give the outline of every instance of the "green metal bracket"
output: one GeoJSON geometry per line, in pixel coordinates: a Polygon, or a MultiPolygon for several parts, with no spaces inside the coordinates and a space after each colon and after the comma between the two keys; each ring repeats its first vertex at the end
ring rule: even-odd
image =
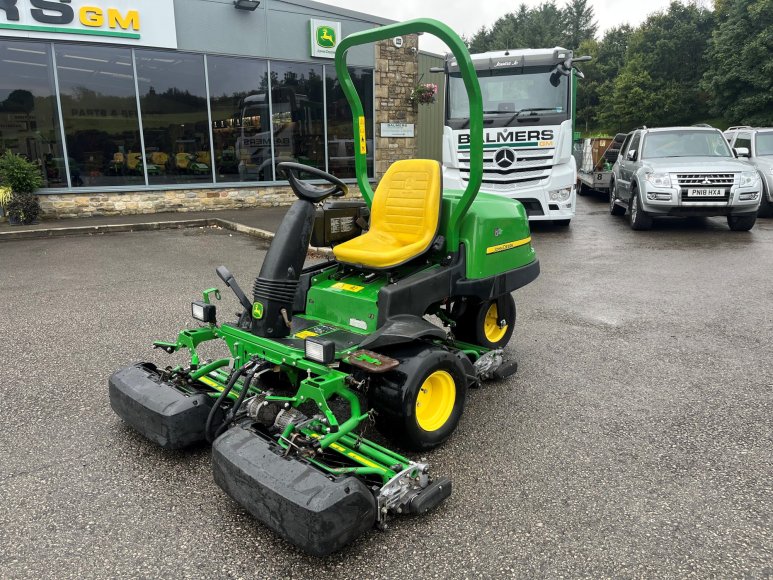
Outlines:
{"type": "Polygon", "coordinates": [[[208,304],[211,303],[210,299],[210,295],[214,294],[217,301],[221,300],[221,296],[220,292],[218,288],[211,288],[203,291],[203,301],[208,304]]]}
{"type": "Polygon", "coordinates": [[[368,179],[366,138],[363,106],[350,75],[346,62],[347,51],[353,47],[409,34],[428,33],[435,35],[449,47],[456,58],[468,94],[470,105],[470,165],[469,182],[461,199],[451,215],[447,232],[447,246],[454,249],[459,247],[460,230],[462,221],[478,193],[481,185],[483,172],[483,119],[482,96],[479,82],[467,48],[459,36],[448,26],[436,20],[430,19],[417,19],[352,34],[343,39],[336,50],[335,65],[340,84],[352,110],[353,116],[355,151],[355,165],[358,184],[361,192],[368,205],[372,204],[374,193],[368,179]]]}

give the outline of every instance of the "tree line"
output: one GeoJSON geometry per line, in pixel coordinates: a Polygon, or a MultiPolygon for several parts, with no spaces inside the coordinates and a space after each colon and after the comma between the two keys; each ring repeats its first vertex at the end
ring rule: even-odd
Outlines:
{"type": "Polygon", "coordinates": [[[665,10],[651,14],[639,27],[624,25],[609,29],[599,38],[595,11],[588,0],[568,0],[562,8],[553,0],[548,0],[535,9],[521,4],[516,11],[504,15],[490,27],[484,27],[465,40],[473,53],[528,47],[534,48],[560,46],[574,50],[575,56],[590,55],[594,60],[580,65],[586,78],[579,82],[577,102],[577,130],[587,134],[622,132],[643,125],[651,127],[708,123],[721,128],[738,124],[773,126],[773,0],[714,0],[712,9],[693,1],[685,3],[673,1],[665,10]]]}

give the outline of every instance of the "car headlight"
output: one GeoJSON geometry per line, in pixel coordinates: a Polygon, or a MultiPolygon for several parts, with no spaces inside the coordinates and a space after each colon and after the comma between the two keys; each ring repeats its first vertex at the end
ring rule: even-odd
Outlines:
{"type": "Polygon", "coordinates": [[[564,202],[569,200],[572,192],[572,188],[568,187],[557,190],[553,190],[549,192],[549,198],[551,201],[564,202]]]}
{"type": "Polygon", "coordinates": [[[759,174],[755,171],[750,172],[742,172],[740,175],[740,187],[751,187],[755,186],[759,184],[759,174]]]}
{"type": "Polygon", "coordinates": [[[646,181],[652,185],[656,187],[660,187],[671,188],[671,181],[670,174],[666,173],[646,173],[645,176],[646,181]]]}

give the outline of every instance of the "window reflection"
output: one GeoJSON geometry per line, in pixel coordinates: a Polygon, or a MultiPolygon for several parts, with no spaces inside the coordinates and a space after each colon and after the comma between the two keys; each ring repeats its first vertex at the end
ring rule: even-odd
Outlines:
{"type": "MultiPolygon", "coordinates": [[[[129,49],[109,47],[96,47],[72,45],[60,45],[55,48],[72,185],[78,187],[144,185],[143,173],[137,161],[141,156],[141,151],[131,53],[129,49]]],[[[53,163],[59,176],[64,172],[64,160],[54,157],[53,163]]]]}
{"type": "MultiPolygon", "coordinates": [[[[355,142],[353,132],[352,113],[339,82],[334,66],[327,66],[326,70],[329,172],[340,178],[356,178],[354,155],[355,142]]],[[[366,121],[367,154],[368,176],[374,176],[373,154],[373,69],[349,67],[353,82],[363,104],[366,121]]]]}
{"type": "Polygon", "coordinates": [[[145,148],[145,159],[139,161],[147,164],[149,184],[172,184],[179,183],[212,182],[212,163],[210,146],[203,55],[198,55],[165,51],[139,50],[135,52],[145,148]]]}
{"type": "Polygon", "coordinates": [[[216,178],[217,182],[262,181],[273,181],[271,160],[271,137],[268,89],[268,74],[266,62],[237,58],[216,56],[207,57],[215,154],[216,178]]]}
{"type": "MultiPolygon", "coordinates": [[[[324,121],[322,71],[322,65],[271,62],[272,95],[273,126],[276,162],[291,161],[325,169],[324,121]]],[[[283,180],[285,176],[277,175],[277,180],[283,180]]]]}
{"type": "Polygon", "coordinates": [[[66,176],[63,167],[63,156],[49,45],[41,43],[19,42],[0,42],[0,156],[8,149],[25,157],[38,165],[44,178],[44,187],[67,187],[66,176]]]}

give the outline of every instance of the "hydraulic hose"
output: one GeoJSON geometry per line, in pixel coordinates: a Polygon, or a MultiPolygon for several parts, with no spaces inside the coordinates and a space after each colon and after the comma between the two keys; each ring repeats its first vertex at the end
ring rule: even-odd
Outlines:
{"type": "MultiPolygon", "coordinates": [[[[215,402],[209,413],[205,427],[205,436],[210,445],[217,436],[212,436],[212,425],[215,415],[220,408],[223,402],[231,391],[238,380],[249,368],[255,364],[254,360],[249,362],[233,372],[225,388],[215,402]]],[[[243,392],[247,392],[245,388],[243,392]]]]}
{"type": "Polygon", "coordinates": [[[220,436],[234,419],[247,395],[253,381],[256,376],[259,377],[271,369],[263,367],[262,369],[258,367],[247,372],[243,386],[243,387],[237,400],[227,414],[224,421],[218,429],[213,437],[213,441],[220,436]]]}

